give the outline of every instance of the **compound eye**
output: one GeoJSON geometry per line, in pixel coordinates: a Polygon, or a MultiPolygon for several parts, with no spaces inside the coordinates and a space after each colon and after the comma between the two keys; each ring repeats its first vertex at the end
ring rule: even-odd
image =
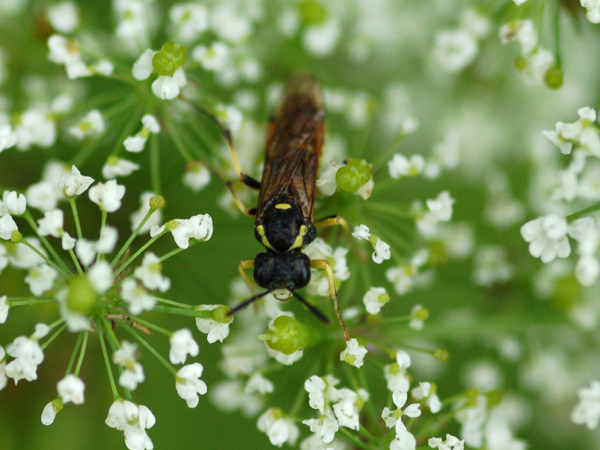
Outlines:
{"type": "Polygon", "coordinates": [[[292,281],[294,285],[293,288],[298,289],[305,287],[310,281],[311,277],[310,264],[310,259],[305,254],[301,253],[296,256],[293,266],[293,276],[292,281]]]}
{"type": "Polygon", "coordinates": [[[254,279],[260,287],[269,289],[274,280],[275,271],[275,265],[272,256],[266,253],[260,253],[255,257],[254,268],[254,279]]]}

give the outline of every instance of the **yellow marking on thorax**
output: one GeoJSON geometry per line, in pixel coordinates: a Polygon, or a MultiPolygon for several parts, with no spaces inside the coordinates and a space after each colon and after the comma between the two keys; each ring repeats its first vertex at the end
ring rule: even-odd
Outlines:
{"type": "Polygon", "coordinates": [[[300,231],[294,242],[290,248],[289,247],[288,251],[292,250],[296,248],[302,247],[303,241],[303,237],[307,234],[308,230],[307,226],[303,225],[300,227],[300,231]]]}
{"type": "Polygon", "coordinates": [[[260,225],[256,227],[256,230],[261,238],[261,241],[264,247],[274,250],[273,248],[266,237],[265,234],[264,225],[260,225]]]}
{"type": "Polygon", "coordinates": [[[290,209],[291,207],[291,205],[286,203],[280,203],[275,206],[276,209],[285,210],[290,209]]]}

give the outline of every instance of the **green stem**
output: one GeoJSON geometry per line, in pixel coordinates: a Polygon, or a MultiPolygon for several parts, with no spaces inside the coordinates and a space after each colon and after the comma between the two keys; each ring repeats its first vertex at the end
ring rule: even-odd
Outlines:
{"type": "Polygon", "coordinates": [[[76,357],[80,347],[83,337],[83,333],[79,333],[77,341],[74,348],[70,359],[65,373],[65,376],[69,374],[70,373],[76,357]]]}
{"type": "MultiPolygon", "coordinates": [[[[179,247],[175,249],[159,258],[159,262],[163,262],[167,259],[168,259],[172,257],[186,249],[180,248],[179,247]]],[[[188,249],[193,245],[200,241],[193,240],[188,247],[188,249]]]]}
{"type": "Polygon", "coordinates": [[[151,182],[153,192],[157,194],[162,194],[161,184],[160,179],[160,149],[158,144],[159,136],[154,134],[150,138],[150,160],[151,182]]]}
{"type": "Polygon", "coordinates": [[[70,197],[69,200],[73,214],[74,219],[77,231],[78,239],[82,240],[82,233],[81,226],[77,209],[75,201],[75,197],[70,197]]]}
{"type": "Polygon", "coordinates": [[[40,346],[42,350],[45,350],[50,344],[54,340],[66,329],[67,325],[63,324],[49,339],[40,346]]]}
{"type": "Polygon", "coordinates": [[[37,254],[45,261],[56,270],[61,273],[67,278],[69,277],[69,273],[65,273],[61,267],[60,267],[55,263],[51,260],[39,250],[25,239],[24,238],[19,241],[19,242],[25,245],[35,252],[37,254]]]}
{"type": "Polygon", "coordinates": [[[555,8],[553,21],[555,36],[554,35],[555,45],[555,51],[556,65],[558,68],[562,68],[562,59],[560,41],[560,2],[556,2],[554,6],[555,8]]]}
{"type": "Polygon", "coordinates": [[[130,119],[127,123],[116,141],[114,146],[110,154],[112,156],[118,156],[123,148],[124,148],[123,144],[126,138],[132,135],[134,129],[141,119],[139,111],[136,113],[131,115],[130,119]]]}
{"type": "Polygon", "coordinates": [[[138,317],[133,316],[129,318],[134,322],[138,323],[148,328],[156,331],[167,336],[167,337],[171,337],[173,333],[173,332],[152,323],[148,321],[142,319],[138,317]]]}
{"type": "Polygon", "coordinates": [[[79,275],[83,275],[83,270],[73,250],[72,249],[68,249],[69,253],[76,267],[79,274],[79,275]]]}
{"type": "Polygon", "coordinates": [[[566,217],[567,223],[571,223],[576,220],[583,216],[597,211],[600,210],[600,202],[598,202],[580,211],[567,216],[566,217]]]}
{"type": "Polygon", "coordinates": [[[365,450],[373,450],[373,448],[367,444],[364,443],[359,439],[355,436],[348,430],[344,427],[340,427],[339,430],[340,431],[357,446],[365,450]]]}
{"type": "Polygon", "coordinates": [[[117,269],[113,276],[115,278],[124,270],[141,254],[151,245],[159,238],[169,231],[165,228],[162,233],[157,235],[152,238],[145,244],[133,255],[122,265],[117,269]]]}
{"type": "Polygon", "coordinates": [[[70,270],[59,256],[55,250],[52,246],[48,241],[45,236],[41,236],[36,223],[28,210],[26,210],[22,216],[24,217],[41,241],[44,246],[56,261],[63,269],[63,273],[70,274],[70,270]]]}
{"type": "Polygon", "coordinates": [[[28,306],[41,304],[48,303],[56,303],[56,300],[53,298],[43,298],[39,299],[29,298],[15,298],[7,300],[8,307],[23,306],[28,306]]]}
{"type": "Polygon", "coordinates": [[[139,342],[159,360],[167,369],[170,373],[176,376],[177,370],[167,361],[146,341],[129,325],[125,322],[121,320],[118,320],[119,324],[135,338],[139,342]]]}
{"type": "Polygon", "coordinates": [[[403,133],[399,133],[394,139],[380,154],[377,158],[373,164],[373,168],[372,171],[374,174],[378,172],[385,162],[397,151],[400,144],[406,137],[403,133]]]}
{"type": "Polygon", "coordinates": [[[173,308],[157,305],[151,311],[179,315],[197,318],[212,318],[213,316],[212,311],[200,311],[188,309],[173,308]]]}
{"type": "Polygon", "coordinates": [[[90,333],[86,331],[83,335],[83,341],[81,350],[77,364],[74,374],[76,376],[78,376],[80,371],[83,360],[85,353],[89,334],[90,333]]]}
{"type": "Polygon", "coordinates": [[[114,268],[117,263],[122,256],[127,250],[135,238],[139,233],[142,228],[152,215],[155,211],[154,209],[150,208],[146,215],[123,246],[115,257],[111,263],[111,267],[114,268]]]}
{"type": "Polygon", "coordinates": [[[193,305],[185,304],[166,299],[155,297],[156,300],[160,303],[162,303],[186,309],[193,309],[194,307],[193,305]]]}
{"type": "Polygon", "coordinates": [[[185,147],[183,143],[179,132],[177,127],[173,126],[172,122],[166,117],[165,119],[167,124],[169,136],[172,138],[178,151],[188,164],[194,160],[194,159],[185,147]]]}
{"type": "Polygon", "coordinates": [[[100,319],[96,321],[100,343],[102,350],[109,379],[113,395],[113,399],[115,400],[119,397],[116,385],[113,374],[111,368],[110,362],[104,339],[103,327],[100,319]]]}

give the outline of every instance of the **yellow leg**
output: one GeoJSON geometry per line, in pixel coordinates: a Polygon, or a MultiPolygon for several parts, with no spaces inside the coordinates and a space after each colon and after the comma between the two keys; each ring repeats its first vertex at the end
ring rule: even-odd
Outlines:
{"type": "Polygon", "coordinates": [[[330,295],[334,302],[334,310],[343,331],[345,340],[349,342],[350,337],[340,313],[337,294],[337,290],[335,285],[335,281],[332,268],[329,263],[325,260],[311,260],[311,268],[322,269],[326,271],[329,281],[329,285],[330,295]]]}
{"type": "Polygon", "coordinates": [[[245,269],[254,268],[254,259],[249,260],[244,260],[240,262],[239,267],[239,272],[241,276],[247,285],[253,295],[255,294],[255,290],[256,286],[253,280],[251,280],[245,272],[245,269]]]}
{"type": "Polygon", "coordinates": [[[329,217],[316,222],[315,223],[315,227],[328,227],[337,225],[341,225],[344,230],[348,233],[350,233],[349,227],[346,221],[341,217],[336,215],[336,216],[329,217]]]}
{"type": "Polygon", "coordinates": [[[256,213],[255,208],[251,209],[247,208],[239,198],[234,190],[232,185],[231,182],[225,182],[226,187],[227,187],[231,194],[236,205],[245,216],[250,217],[255,217],[256,213]]]}

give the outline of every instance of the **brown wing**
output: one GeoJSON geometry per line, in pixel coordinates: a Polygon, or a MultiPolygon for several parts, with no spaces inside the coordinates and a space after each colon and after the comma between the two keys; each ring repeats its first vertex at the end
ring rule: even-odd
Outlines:
{"type": "Polygon", "coordinates": [[[257,219],[259,221],[265,209],[282,194],[286,192],[296,201],[303,213],[304,217],[312,220],[316,190],[316,181],[324,131],[324,116],[321,91],[313,77],[300,76],[294,79],[290,84],[269,126],[266,147],[265,161],[257,209],[257,219]]]}

